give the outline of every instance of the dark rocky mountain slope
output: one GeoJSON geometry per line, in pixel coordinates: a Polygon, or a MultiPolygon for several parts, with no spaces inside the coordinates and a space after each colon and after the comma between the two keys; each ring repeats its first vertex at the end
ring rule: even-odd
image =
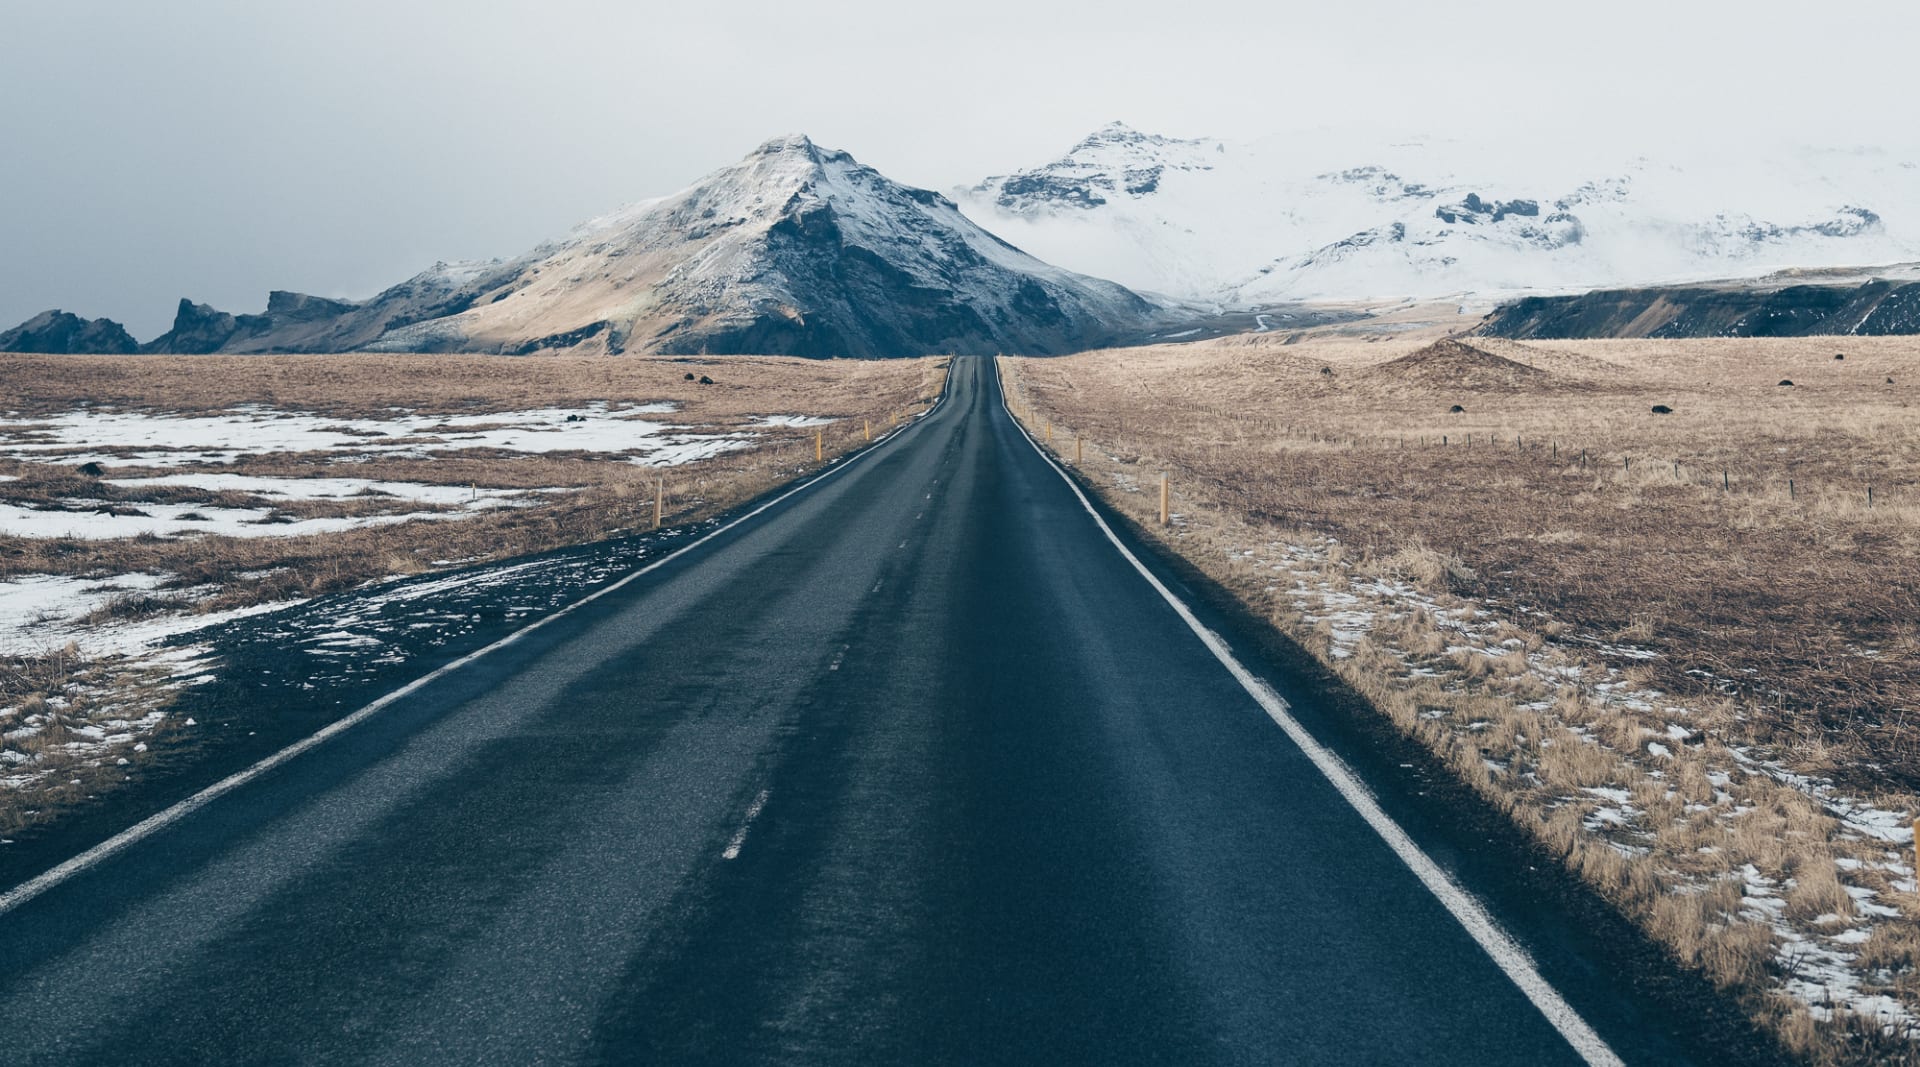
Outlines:
{"type": "Polygon", "coordinates": [[[1750,337],[1920,334],[1920,283],[1876,279],[1860,284],[1805,284],[1765,287],[1736,285],[1605,290],[1570,296],[1527,297],[1498,308],[1476,332],[1513,339],[1750,337]]]}
{"type": "Polygon", "coordinates": [[[134,339],[119,323],[103,318],[88,320],[67,312],[56,309],[43,312],[12,329],[0,333],[0,352],[52,354],[126,354],[138,350],[134,339]]]}

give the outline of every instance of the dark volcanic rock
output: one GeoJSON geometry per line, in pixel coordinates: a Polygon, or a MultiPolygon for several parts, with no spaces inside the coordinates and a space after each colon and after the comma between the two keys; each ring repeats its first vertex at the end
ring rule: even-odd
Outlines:
{"type": "Polygon", "coordinates": [[[1538,217],[1542,211],[1537,201],[1525,199],[1518,199],[1507,201],[1485,201],[1476,193],[1470,193],[1457,204],[1441,206],[1435,209],[1435,216],[1448,224],[1461,223],[1471,225],[1500,222],[1511,216],[1538,217]]]}
{"type": "Polygon", "coordinates": [[[19,326],[0,334],[0,352],[47,354],[126,354],[138,351],[136,342],[119,323],[103,318],[90,320],[56,309],[36,315],[19,326]]]}
{"type": "Polygon", "coordinates": [[[269,295],[266,317],[278,323],[312,322],[335,319],[357,310],[361,306],[354,302],[329,299],[287,291],[274,290],[269,295]]]}
{"type": "Polygon", "coordinates": [[[220,311],[206,304],[194,304],[190,299],[182,298],[178,306],[172,330],[144,346],[142,351],[165,354],[202,354],[218,352],[241,328],[234,315],[220,311]]]}
{"type": "Polygon", "coordinates": [[[442,263],[365,301],[345,301],[280,290],[271,291],[265,313],[233,315],[182,299],[172,331],[145,346],[145,351],[175,353],[336,353],[365,349],[389,330],[459,313],[474,305],[482,296],[505,296],[499,285],[499,264],[451,266],[442,263]]]}
{"type": "Polygon", "coordinates": [[[1800,285],[1778,288],[1751,286],[1683,287],[1597,291],[1566,297],[1527,297],[1497,309],[1479,331],[1488,335],[1519,339],[1554,339],[1632,337],[1674,338],[1723,336],[1768,337],[1831,335],[1887,335],[1920,333],[1920,284],[1875,280],[1859,285],[1800,285]]]}

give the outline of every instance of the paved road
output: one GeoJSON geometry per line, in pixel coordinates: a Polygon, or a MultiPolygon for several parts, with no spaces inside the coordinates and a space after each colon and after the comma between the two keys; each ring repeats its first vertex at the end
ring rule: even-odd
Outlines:
{"type": "Polygon", "coordinates": [[[1117,550],[1003,412],[990,361],[957,359],[948,399],[932,416],[829,478],[516,645],[488,656],[0,917],[0,1062],[17,1063],[1054,1062],[1573,1063],[1577,1051],[1117,550]]]}

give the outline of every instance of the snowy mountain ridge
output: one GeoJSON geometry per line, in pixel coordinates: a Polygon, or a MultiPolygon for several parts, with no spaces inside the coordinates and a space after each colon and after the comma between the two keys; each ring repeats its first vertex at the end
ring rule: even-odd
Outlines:
{"type": "Polygon", "coordinates": [[[849,155],[792,135],[768,141],[745,158],[668,197],[641,201],[595,219],[518,257],[482,263],[441,263],[365,301],[338,301],[274,291],[265,313],[235,315],[182,299],[172,331],[142,348],[156,352],[300,352],[377,351],[528,353],[539,351],[787,354],[822,357],[994,353],[1051,354],[1147,338],[1177,311],[1108,282],[1047,265],[978,227],[946,196],[897,184],[849,155]]]}
{"type": "Polygon", "coordinates": [[[1420,138],[1393,140],[1335,133],[1247,141],[1168,138],[1113,123],[1078,143],[1061,159],[959,189],[955,198],[982,223],[1051,262],[1102,273],[1136,289],[1233,307],[1285,300],[1330,300],[1560,290],[1763,275],[1784,268],[1848,266],[1920,259],[1920,165],[1881,150],[1803,151],[1760,156],[1702,150],[1663,157],[1610,158],[1600,148],[1420,138]]]}

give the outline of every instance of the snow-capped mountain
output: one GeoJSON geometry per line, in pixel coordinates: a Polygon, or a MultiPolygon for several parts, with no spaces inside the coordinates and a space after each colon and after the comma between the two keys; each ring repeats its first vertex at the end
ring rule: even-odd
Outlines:
{"type": "Polygon", "coordinates": [[[797,136],[777,139],[681,192],[587,222],[567,237],[510,260],[437,266],[365,302],[342,302],[275,292],[264,315],[232,315],[182,300],[174,330],[147,347],[152,352],[374,351],[754,353],[865,357],[949,353],[1057,353],[1145,337],[1164,309],[1119,285],[1048,266],[973,224],[943,195],[897,184],[843,152],[827,150],[797,136]]]}
{"type": "Polygon", "coordinates": [[[956,199],[982,223],[1052,262],[1099,272],[1138,289],[1241,307],[1279,300],[1347,299],[1564,289],[1762,275],[1779,269],[1884,263],[1920,259],[1920,161],[1881,151],[1806,151],[1767,158],[1705,151],[1615,159],[1590,146],[1549,147],[1496,130],[1498,140],[1378,139],[1334,134],[1249,141],[1184,140],[1144,134],[1115,122],[1084,139],[1059,160],[957,191],[956,199]]]}

